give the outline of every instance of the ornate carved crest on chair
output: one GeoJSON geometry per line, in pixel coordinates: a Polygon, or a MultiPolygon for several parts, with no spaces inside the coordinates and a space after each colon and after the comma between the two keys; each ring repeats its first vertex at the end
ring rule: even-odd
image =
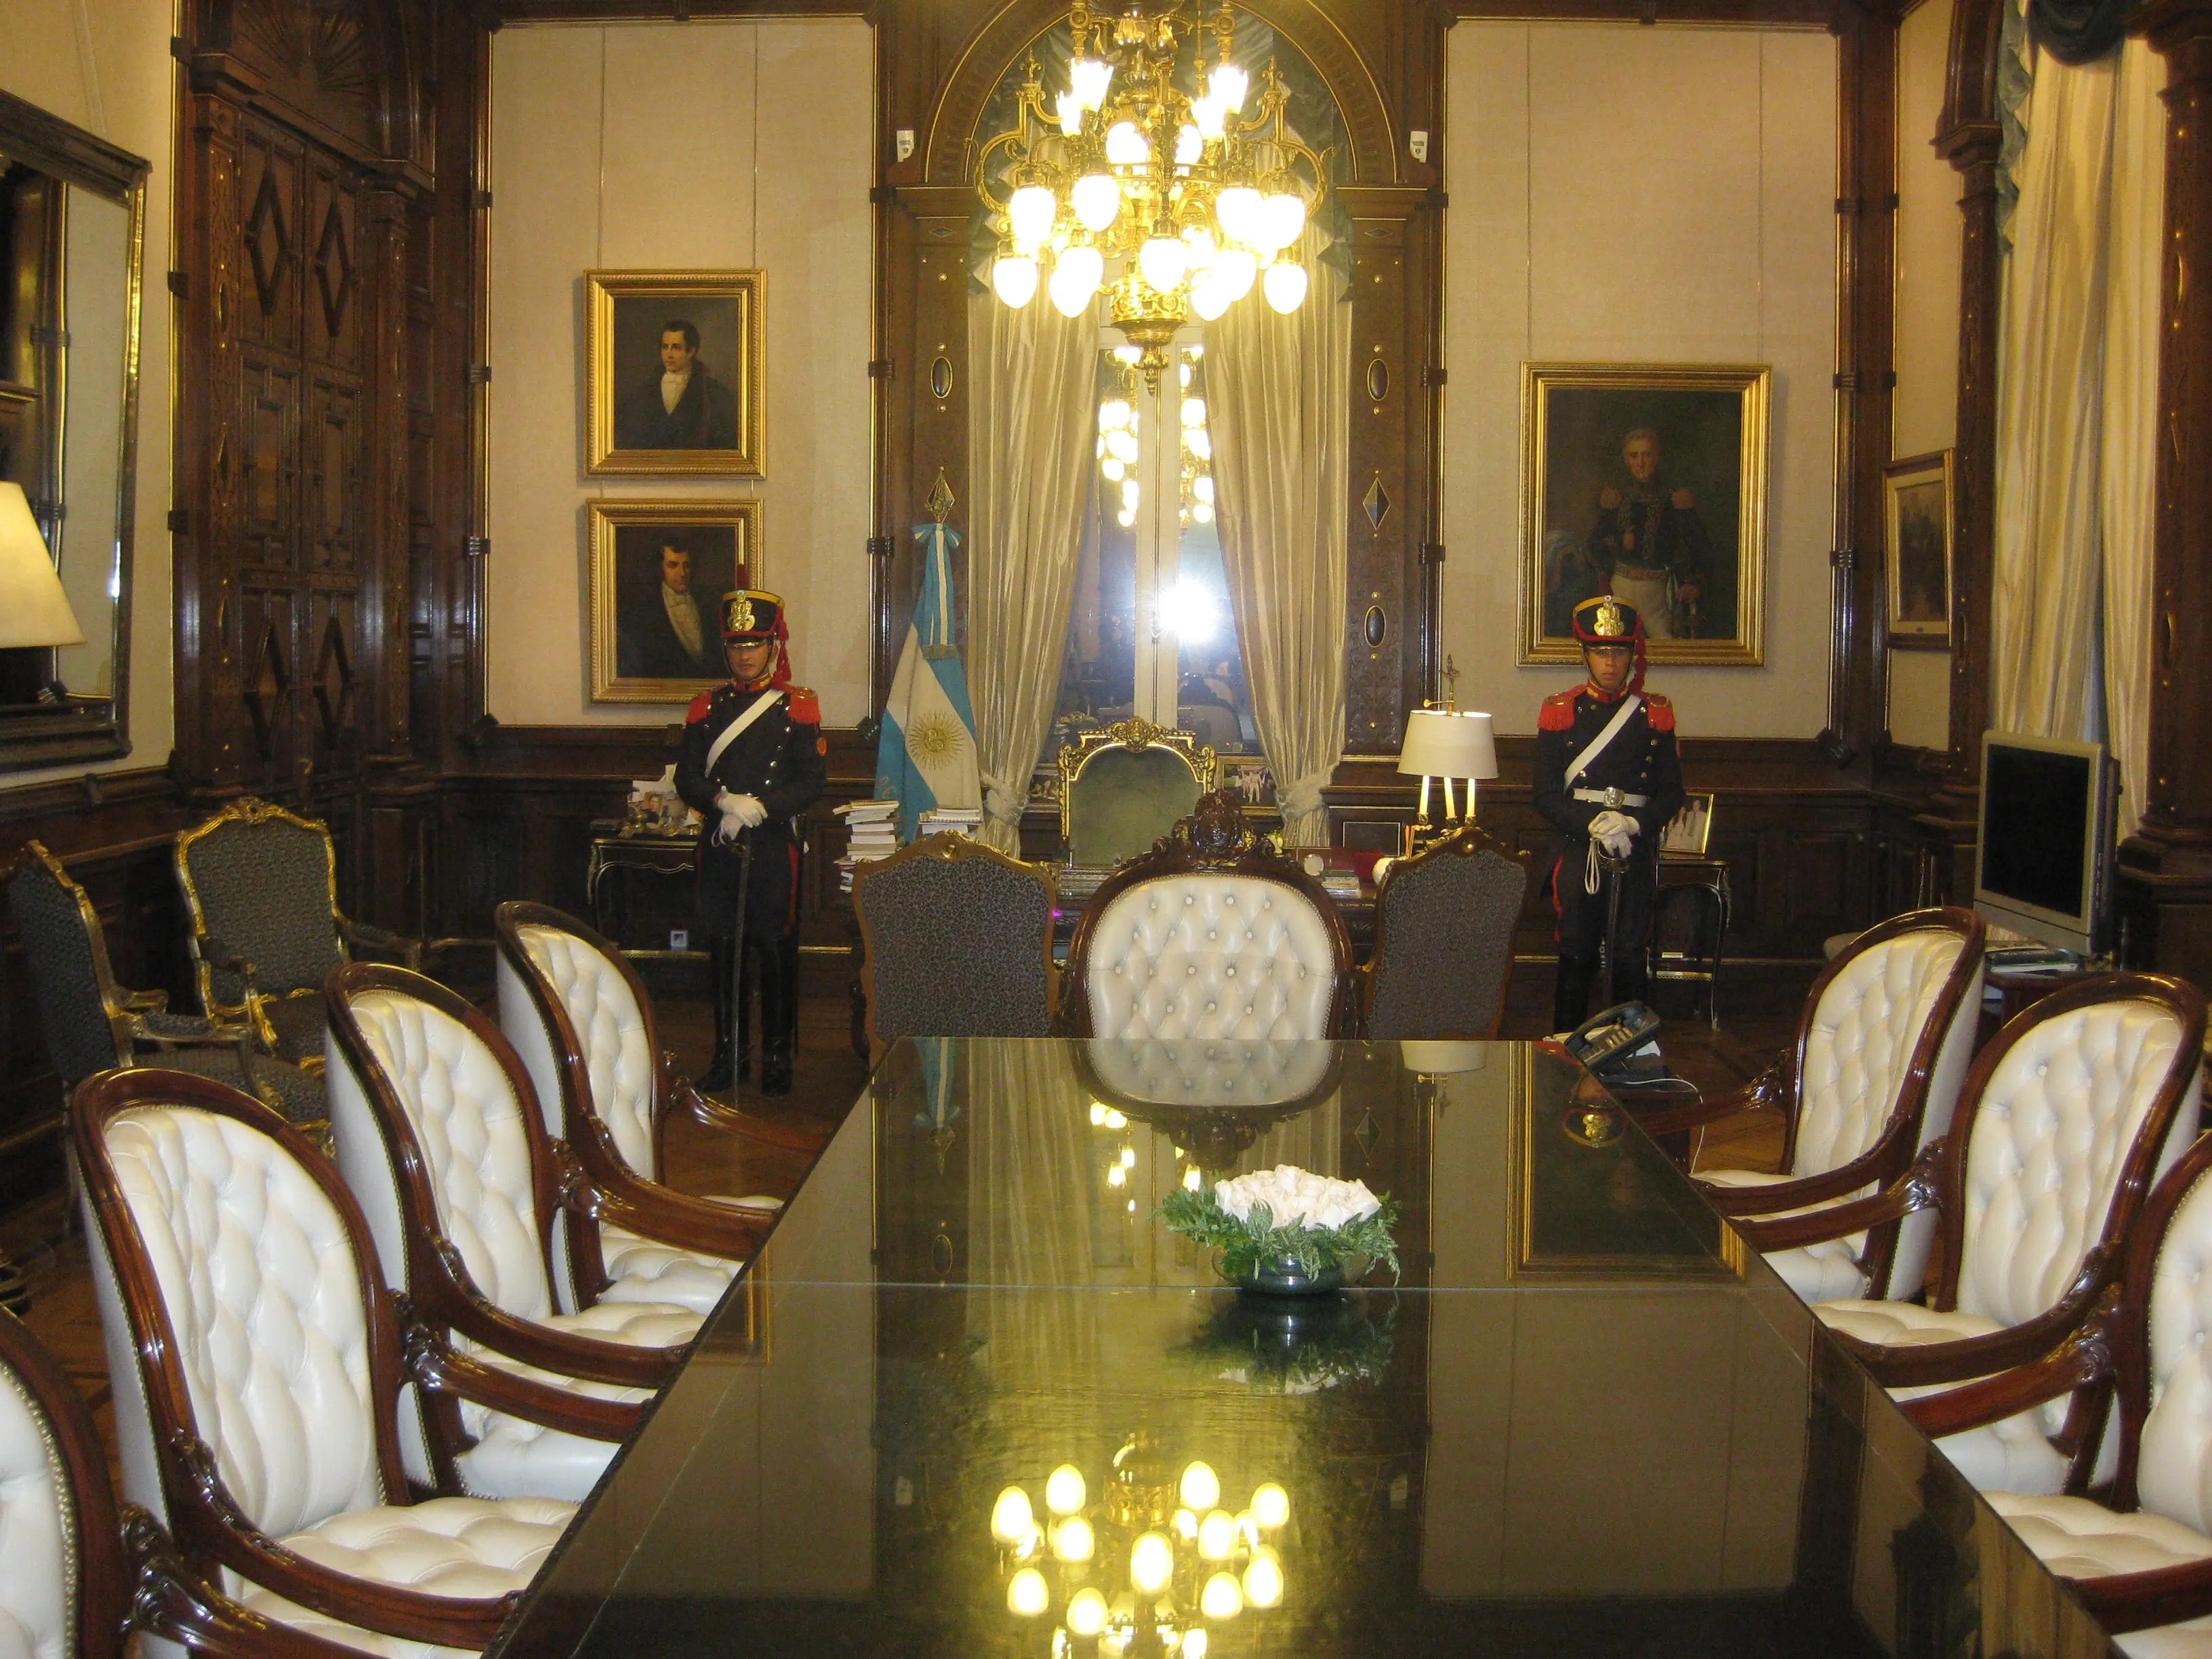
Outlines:
{"type": "Polygon", "coordinates": [[[1081,865],[1113,865],[1142,853],[1195,806],[1200,798],[1217,787],[1219,769],[1216,751],[1188,730],[1165,728],[1136,716],[1084,732],[1059,751],[1061,832],[1068,863],[1081,865]]]}

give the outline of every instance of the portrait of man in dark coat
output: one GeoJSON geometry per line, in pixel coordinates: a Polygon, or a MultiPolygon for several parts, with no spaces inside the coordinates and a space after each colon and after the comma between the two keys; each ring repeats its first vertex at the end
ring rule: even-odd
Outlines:
{"type": "Polygon", "coordinates": [[[700,360],[700,331],[690,319],[679,317],[668,319],[659,331],[658,370],[622,393],[615,412],[615,444],[618,449],[735,449],[738,443],[737,401],[733,392],[700,360]]]}

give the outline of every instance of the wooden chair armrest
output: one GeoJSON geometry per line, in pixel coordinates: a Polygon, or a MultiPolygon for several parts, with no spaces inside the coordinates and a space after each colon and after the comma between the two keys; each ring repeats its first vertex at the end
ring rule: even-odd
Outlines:
{"type": "Polygon", "coordinates": [[[514,1317],[473,1291],[457,1255],[442,1242],[436,1247],[441,1255],[450,1255],[441,1285],[432,1287],[421,1304],[425,1317],[488,1349],[529,1365],[583,1380],[657,1389],[672,1380],[689,1347],[649,1348],[600,1340],[548,1328],[514,1317]]]}
{"type": "Polygon", "coordinates": [[[1747,1187],[1719,1185],[1693,1176],[1692,1181],[1700,1196],[1719,1213],[1731,1218],[1770,1215],[1842,1198],[1864,1187],[1876,1178],[1865,1166],[1869,1159],[1861,1159],[1815,1176],[1747,1187]]]}
{"type": "Polygon", "coordinates": [[[2086,1610],[2109,1635],[2118,1635],[2199,1618],[2212,1613],[2212,1558],[2141,1572],[2064,1580],[2081,1600],[2086,1610]]]}
{"type": "Polygon", "coordinates": [[[1890,1389],[1966,1382],[1988,1376],[1998,1371],[2028,1365],[2056,1348],[2082,1325],[2109,1275],[2112,1252],[2103,1245],[2090,1254],[2072,1287],[2051,1309],[2027,1322],[1983,1335],[1937,1343],[1891,1346],[1870,1343],[1832,1328],[1829,1334],[1864,1364],[1877,1382],[1890,1389]]]}
{"type": "Polygon", "coordinates": [[[357,1651],[253,1613],[203,1581],[186,1566],[167,1533],[149,1512],[135,1504],[125,1504],[121,1516],[126,1556],[133,1565],[135,1583],[130,1613],[134,1628],[170,1639],[204,1659],[357,1659],[357,1651]]]}
{"type": "MultiPolygon", "coordinates": [[[[1926,1207],[1941,1207],[1941,1195],[1937,1176],[1948,1140],[1940,1137],[1923,1148],[1904,1174],[1880,1193],[1800,1215],[1760,1220],[1736,1214],[1716,1203],[1749,1245],[1763,1253],[1787,1249],[1849,1237],[1926,1207]]],[[[1753,1189],[1763,1195],[1778,1190],[1773,1186],[1753,1189]]],[[[1699,1192],[1711,1202],[1714,1195],[1700,1184],[1699,1192]]]]}
{"type": "Polygon", "coordinates": [[[589,1438],[620,1442],[642,1422],[644,1403],[605,1401],[562,1390],[489,1366],[458,1352],[419,1325],[410,1334],[406,1355],[409,1374],[425,1388],[546,1427],[589,1438]]]}
{"type": "Polygon", "coordinates": [[[1899,1402],[1905,1415],[1931,1439],[1996,1423],[2069,1394],[2112,1375],[2115,1363],[2107,1325],[2117,1307],[2109,1293],[2096,1316],[2040,1359],[1940,1393],[1899,1402]]]}
{"type": "Polygon", "coordinates": [[[1791,1098],[1784,1070],[1778,1063],[1734,1091],[1705,1097],[1696,1103],[1649,1112],[1631,1111],[1635,1121],[1652,1136],[1691,1130],[1732,1117],[1762,1109],[1789,1110],[1791,1098]]]}
{"type": "Polygon", "coordinates": [[[339,911],[335,918],[338,932],[349,945],[365,948],[398,957],[402,965],[419,972],[423,953],[422,941],[374,924],[355,921],[339,911]]]}
{"type": "Polygon", "coordinates": [[[759,1249],[774,1217],[716,1203],[625,1175],[577,1196],[576,1205],[599,1219],[658,1243],[738,1262],[748,1261],[759,1249]]]}
{"type": "Polygon", "coordinates": [[[699,1091],[688,1077],[678,1068],[672,1054],[664,1054],[659,1097],[665,1109],[681,1110],[703,1127],[734,1133],[760,1144],[801,1152],[818,1152],[831,1137],[829,1131],[775,1122],[712,1100],[699,1091]]]}

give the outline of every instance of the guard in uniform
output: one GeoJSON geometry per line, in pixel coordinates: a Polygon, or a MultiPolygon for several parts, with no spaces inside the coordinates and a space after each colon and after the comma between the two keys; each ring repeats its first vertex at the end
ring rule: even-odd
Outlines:
{"type": "Polygon", "coordinates": [[[1557,832],[1550,879],[1558,917],[1559,964],[1553,1029],[1570,1030],[1587,1016],[1591,986],[1605,945],[1610,884],[1619,887],[1613,990],[1616,1000],[1641,1000],[1646,993],[1645,952],[1656,891],[1658,842],[1683,802],[1674,708],[1665,697],[1642,690],[1646,668],[1644,629],[1635,608],[1612,595],[1599,595],[1576,606],[1571,623],[1589,672],[1586,684],[1547,699],[1540,708],[1534,780],[1534,804],[1557,832]],[[1608,869],[1600,855],[1627,865],[1625,870],[1608,869]]]}
{"type": "Polygon", "coordinates": [[[762,1093],[775,1097],[790,1092],[798,1012],[798,899],[801,844],[796,820],[824,792],[827,750],[815,693],[791,684],[785,605],[775,594],[748,589],[723,596],[720,628],[732,682],[700,696],[690,707],[676,771],[677,791],[704,819],[698,860],[697,907],[714,965],[715,1054],[697,1085],[705,1091],[726,1090],[749,1075],[749,987],[758,984],[761,1006],[762,1093]]]}

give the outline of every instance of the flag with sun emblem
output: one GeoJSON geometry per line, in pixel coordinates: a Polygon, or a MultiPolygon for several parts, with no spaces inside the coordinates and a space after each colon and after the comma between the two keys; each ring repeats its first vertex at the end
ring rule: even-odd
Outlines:
{"type": "Polygon", "coordinates": [[[882,721],[875,789],[878,799],[899,799],[900,841],[911,842],[919,814],[936,807],[979,806],[981,799],[971,707],[962,661],[954,641],[950,550],[958,544],[957,534],[936,523],[916,526],[916,538],[924,544],[923,588],[906,638],[882,721]]]}

